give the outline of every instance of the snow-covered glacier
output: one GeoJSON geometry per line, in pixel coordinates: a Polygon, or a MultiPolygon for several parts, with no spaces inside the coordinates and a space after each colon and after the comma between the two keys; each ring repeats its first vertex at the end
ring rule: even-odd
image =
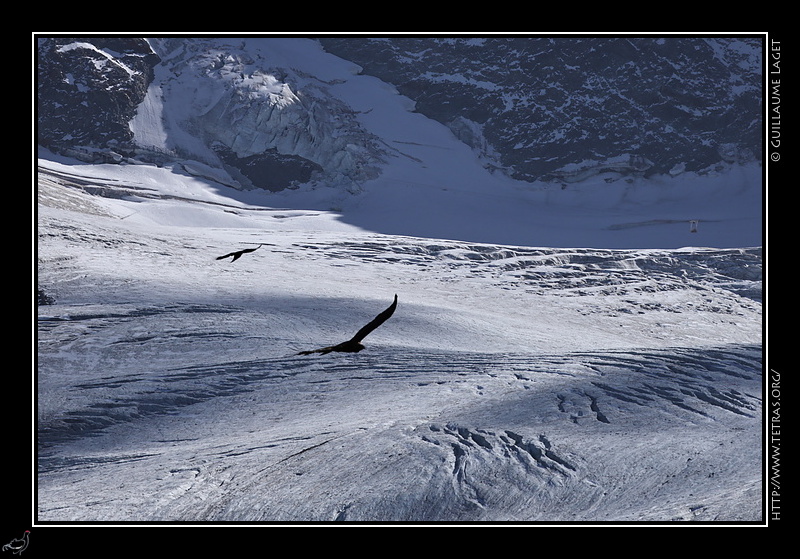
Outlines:
{"type": "MultiPolygon", "coordinates": [[[[717,97],[681,128],[678,140],[669,133],[660,143],[665,149],[642,157],[636,137],[619,136],[611,148],[596,128],[606,121],[609,133],[618,128],[618,112],[582,114],[584,89],[576,85],[570,98],[570,71],[537,66],[536,47],[549,57],[588,48],[579,41],[567,51],[554,51],[550,43],[510,41],[484,42],[477,52],[472,42],[425,42],[418,59],[393,49],[388,60],[402,61],[406,79],[431,55],[438,69],[448,65],[467,73],[460,82],[452,72],[442,85],[439,72],[428,76],[432,87],[399,88],[364,71],[363,67],[325,51],[333,44],[300,37],[173,38],[44,41],[41,49],[39,129],[42,142],[61,153],[94,161],[107,160],[167,165],[229,187],[275,191],[268,204],[276,207],[338,211],[348,223],[377,232],[534,246],[593,246],[613,248],[660,248],[693,245],[732,247],[761,245],[763,168],[757,158],[741,156],[756,146],[732,144],[737,132],[724,128],[713,134],[707,127],[721,119],[751,129],[759,117],[752,114],[752,44],[740,44],[742,59],[715,54],[715,75],[724,76],[736,91],[724,93],[682,61],[680,67],[691,76],[692,92],[679,92],[673,84],[657,97],[660,108],[677,94],[683,104],[711,88],[717,97]],[[534,165],[539,149],[556,150],[555,145],[533,145],[524,135],[542,131],[525,123],[528,105],[543,110],[557,99],[562,104],[557,121],[571,114],[570,129],[591,121],[590,147],[580,148],[581,139],[559,140],[565,151],[547,156],[548,180],[520,180],[502,163],[501,144],[534,165]],[[513,92],[514,110],[492,120],[494,131],[488,137],[476,109],[493,107],[513,92]],[[443,123],[426,116],[430,111],[439,116],[444,105],[466,113],[443,123]],[[510,145],[496,137],[503,121],[523,118],[507,127],[516,139],[510,145]],[[461,91],[486,73],[478,98],[461,91]],[[525,62],[525,72],[499,64],[497,57],[525,62]],[[558,91],[535,87],[549,75],[558,91]],[[732,120],[717,116],[739,105],[732,120]]],[[[625,65],[649,76],[647,83],[616,72],[615,87],[656,87],[660,73],[654,71],[674,56],[711,56],[708,42],[689,41],[673,51],[656,41],[625,65]]],[[[615,69],[624,40],[592,45],[596,66],[582,65],[579,75],[595,84],[597,76],[615,69]]],[[[629,121],[637,113],[651,126],[677,130],[675,122],[648,113],[652,105],[636,103],[626,113],[626,130],[636,129],[629,121]]],[[[406,42],[366,41],[362,44],[401,46],[406,42]]]]}
{"type": "Polygon", "coordinates": [[[41,522],[413,522],[760,521],[762,517],[761,250],[697,248],[628,250],[541,248],[379,234],[349,226],[331,212],[266,207],[237,201],[197,178],[147,166],[85,166],[41,160],[38,195],[38,286],[51,303],[38,306],[37,426],[37,520],[41,522]],[[366,349],[357,355],[297,356],[299,351],[345,340],[388,304],[396,292],[400,301],[394,316],[365,340],[366,349]],[[231,249],[264,245],[233,263],[215,259],[231,249]]]}
{"type": "Polygon", "coordinates": [[[189,41],[175,38],[148,40],[161,59],[145,99],[131,122],[134,139],[139,146],[226,168],[234,177],[230,182],[245,188],[272,188],[281,190],[293,182],[323,181],[332,186],[343,184],[347,190],[379,175],[377,164],[382,163],[385,147],[358,122],[354,110],[328,91],[341,81],[333,68],[326,70],[324,64],[296,68],[303,54],[310,59],[325,56],[319,45],[306,39],[288,40],[283,48],[295,49],[290,60],[279,58],[280,46],[256,39],[226,40],[217,39],[189,41]],[[258,172],[259,161],[264,161],[265,170],[258,172]]]}
{"type": "MultiPolygon", "coordinates": [[[[93,79],[72,75],[70,84],[135,82],[136,104],[124,110],[124,131],[105,143],[99,160],[75,148],[60,154],[38,147],[36,192],[35,521],[42,524],[121,523],[467,523],[764,522],[762,164],[736,159],[699,172],[659,162],[668,172],[642,175],[649,162],[624,149],[559,163],[561,182],[528,182],[509,176],[476,114],[438,123],[395,87],[309,38],[153,38],[127,43],[73,45],[63,56],[91,55],[93,79]],[[361,353],[304,356],[298,352],[345,341],[398,295],[395,314],[365,339],[361,353]],[[234,262],[216,257],[258,246],[234,262]]],[[[58,114],[66,89],[55,88],[49,109],[58,114]]],[[[668,93],[686,100],[693,96],[671,84],[668,93]]],[[[67,117],[51,130],[68,130],[67,117]]]]}

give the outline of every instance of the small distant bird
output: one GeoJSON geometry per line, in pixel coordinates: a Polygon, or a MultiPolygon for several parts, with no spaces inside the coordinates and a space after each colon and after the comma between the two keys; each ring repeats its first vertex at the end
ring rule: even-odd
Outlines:
{"type": "Polygon", "coordinates": [[[262,246],[263,246],[263,243],[258,246],[259,247],[244,249],[226,254],[218,257],[215,259],[220,260],[229,257],[233,257],[231,262],[233,262],[240,258],[243,254],[253,252],[262,246]]]}
{"type": "Polygon", "coordinates": [[[29,535],[30,533],[27,529],[24,533],[22,538],[16,538],[11,541],[3,546],[3,551],[10,551],[15,554],[21,554],[27,547],[29,543],[29,535]]]}
{"type": "Polygon", "coordinates": [[[365,346],[360,343],[365,337],[392,316],[397,306],[397,295],[395,294],[393,303],[385,310],[378,315],[370,322],[359,330],[354,337],[349,340],[336,345],[308,351],[299,352],[298,355],[307,355],[315,353],[326,354],[332,352],[347,352],[354,353],[365,349],[365,346]]]}

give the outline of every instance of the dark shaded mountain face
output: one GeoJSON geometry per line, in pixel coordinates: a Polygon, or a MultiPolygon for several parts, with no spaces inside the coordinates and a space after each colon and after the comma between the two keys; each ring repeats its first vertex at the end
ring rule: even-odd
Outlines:
{"type": "MultiPolygon", "coordinates": [[[[390,83],[416,103],[416,111],[447,125],[457,137],[474,149],[485,165],[525,181],[576,181],[607,170],[622,176],[712,170],[723,163],[759,161],[762,141],[762,38],[395,38],[319,38],[324,50],[362,66],[364,72],[390,83]]],[[[152,158],[161,156],[135,145],[130,125],[161,60],[144,38],[55,38],[37,38],[37,142],[53,151],[88,161],[115,161],[127,157],[152,158]]],[[[282,119],[268,119],[260,106],[240,107],[248,91],[231,94],[238,112],[215,114],[217,128],[210,126],[208,115],[198,115],[187,129],[203,134],[202,141],[216,153],[222,165],[235,168],[245,185],[276,190],[318,176],[341,176],[356,183],[374,175],[342,168],[341,157],[332,157],[345,144],[354,169],[368,168],[376,160],[375,139],[357,130],[356,121],[344,129],[341,120],[352,112],[338,99],[327,96],[323,87],[304,87],[293,68],[285,71],[298,85],[300,99],[282,119]],[[296,138],[291,141],[251,142],[246,153],[237,148],[236,138],[296,138]]],[[[197,62],[217,61],[222,67],[210,66],[203,78],[213,80],[237,72],[264,70],[236,61],[248,58],[244,52],[221,53],[219,44],[186,38],[179,41],[184,58],[167,61],[161,68],[176,77],[197,62]]]]}
{"type": "Polygon", "coordinates": [[[76,38],[58,37],[37,39],[37,105],[38,143],[56,152],[91,160],[113,159],[115,155],[133,151],[132,134],[128,124],[145,96],[148,84],[153,80],[153,68],[160,60],[143,38],[76,38]]]}
{"type": "Polygon", "coordinates": [[[762,136],[762,38],[572,38],[389,38],[320,38],[325,50],[363,66],[363,71],[395,85],[401,93],[416,101],[416,111],[449,126],[456,135],[483,155],[487,161],[521,180],[581,178],[582,174],[608,169],[637,174],[703,170],[720,162],[746,162],[760,159],[762,136]]]}

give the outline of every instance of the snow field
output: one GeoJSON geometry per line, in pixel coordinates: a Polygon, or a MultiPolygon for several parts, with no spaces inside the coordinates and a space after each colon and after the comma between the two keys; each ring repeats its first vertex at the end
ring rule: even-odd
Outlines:
{"type": "Polygon", "coordinates": [[[38,286],[56,300],[37,309],[38,520],[47,521],[186,521],[267,522],[338,521],[375,522],[709,520],[759,520],[761,513],[761,351],[760,248],[611,250],[542,248],[375,233],[345,223],[335,211],[256,205],[254,192],[229,197],[224,189],[165,169],[135,166],[101,168],[41,162],[37,224],[38,286]],[[359,354],[299,357],[296,352],[345,340],[388,304],[395,292],[400,296],[396,315],[364,341],[367,349],[359,354]],[[214,259],[220,254],[261,243],[263,247],[233,263],[214,259]],[[84,193],[102,185],[103,197],[84,193]]]}

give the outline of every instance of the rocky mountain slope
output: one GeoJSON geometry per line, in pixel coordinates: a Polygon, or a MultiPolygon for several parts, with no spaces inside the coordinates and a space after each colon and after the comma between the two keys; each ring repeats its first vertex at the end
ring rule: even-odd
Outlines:
{"type": "Polygon", "coordinates": [[[418,111],[449,126],[457,136],[481,153],[485,160],[521,180],[557,179],[574,180],[609,168],[624,174],[678,173],[686,170],[699,171],[724,161],[749,162],[759,157],[762,129],[760,106],[762,69],[760,39],[565,37],[543,38],[405,38],[379,39],[357,38],[321,38],[325,50],[362,65],[364,71],[396,85],[401,93],[415,100],[418,111]]]}
{"type": "MultiPolygon", "coordinates": [[[[416,112],[446,124],[458,138],[474,149],[485,167],[520,180],[572,182],[607,171],[619,178],[690,171],[707,172],[728,164],[758,161],[761,150],[761,38],[571,38],[394,38],[388,39],[327,37],[318,40],[324,50],[355,63],[353,71],[376,76],[410,99],[416,112]]],[[[240,187],[276,190],[317,179],[355,193],[361,184],[380,175],[382,161],[392,148],[366,130],[358,118],[361,113],[332,91],[339,79],[306,73],[294,52],[262,47],[268,39],[170,38],[38,38],[37,105],[38,143],[56,152],[95,161],[135,157],[150,162],[189,157],[225,170],[240,187]],[[157,118],[163,122],[163,138],[136,138],[134,118],[157,118]]]]}

